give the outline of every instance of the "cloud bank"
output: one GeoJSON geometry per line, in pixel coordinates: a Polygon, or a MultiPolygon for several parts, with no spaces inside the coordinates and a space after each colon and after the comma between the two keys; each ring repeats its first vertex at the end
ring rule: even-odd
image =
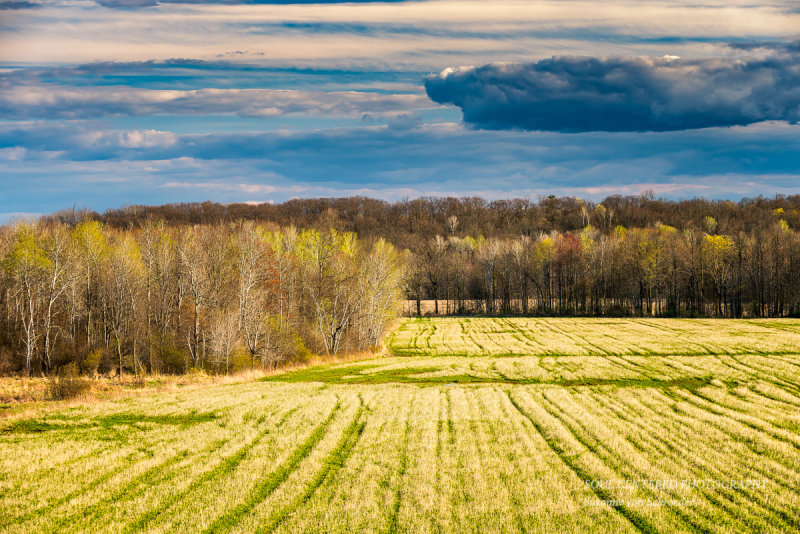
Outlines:
{"type": "Polygon", "coordinates": [[[559,194],[599,197],[648,189],[677,198],[703,194],[717,198],[796,192],[800,179],[800,125],[791,125],[800,43],[790,43],[800,28],[797,0],[754,3],[748,0],[649,0],[632,6],[631,0],[593,1],[445,0],[380,2],[288,2],[259,0],[113,0],[0,0],[0,221],[11,212],[43,213],[74,204],[102,209],[127,203],[162,203],[211,199],[223,201],[277,201],[296,196],[368,195],[395,198],[444,194],[495,197],[559,194]],[[643,129],[699,127],[726,105],[735,110],[736,124],[773,116],[779,120],[745,126],[639,133],[643,129]],[[422,77],[450,65],[490,65],[482,69],[447,70],[443,79],[428,80],[428,91],[445,102],[464,101],[462,108],[437,104],[425,92],[422,77]],[[525,106],[538,109],[549,124],[533,124],[525,106]],[[610,126],[631,131],[571,133],[610,126]],[[667,55],[710,60],[650,59],[667,55]],[[550,62],[523,66],[556,55],[550,62]],[[530,132],[545,125],[554,131],[530,132]],[[629,114],[614,113],[612,103],[629,114]],[[461,108],[469,117],[460,125],[461,108]],[[488,92],[501,96],[493,104],[488,92]]]}
{"type": "Polygon", "coordinates": [[[59,123],[44,121],[0,124],[0,183],[7,211],[51,211],[76,203],[102,209],[127,203],[177,202],[211,199],[225,201],[282,200],[296,196],[334,196],[357,194],[394,198],[436,195],[476,195],[493,198],[555,194],[597,198],[616,193],[637,193],[647,189],[673,197],[689,197],[699,194],[714,197],[754,196],[765,193],[796,193],[800,160],[797,144],[800,126],[770,123],[725,129],[651,133],[583,133],[570,136],[568,143],[560,133],[472,130],[450,124],[399,129],[392,125],[299,132],[184,134],[153,130],[117,130],[82,121],[59,123]]]}
{"type": "Polygon", "coordinates": [[[359,116],[365,113],[393,115],[397,113],[434,107],[424,95],[387,94],[351,91],[343,92],[315,92],[262,89],[208,89],[184,91],[168,90],[150,90],[126,87],[63,87],[51,85],[0,83],[0,114],[6,118],[23,120],[33,118],[60,119],[81,119],[120,116],[133,116],[167,114],[178,115],[193,115],[234,114],[245,117],[274,117],[289,114],[340,116],[359,116]]]}
{"type": "Polygon", "coordinates": [[[106,7],[115,8],[125,8],[148,7],[164,4],[227,4],[231,5],[240,4],[273,5],[333,4],[348,3],[383,3],[402,2],[407,0],[97,0],[98,4],[106,7]]]}
{"type": "Polygon", "coordinates": [[[526,64],[491,64],[480,67],[447,68],[439,74],[425,77],[425,88],[430,98],[438,103],[456,105],[462,109],[465,123],[484,129],[515,129],[569,132],[608,131],[672,131],[714,127],[741,126],[769,120],[794,123],[800,120],[800,46],[794,43],[774,46],[766,56],[746,59],[718,58],[698,59],[627,57],[596,58],[592,57],[557,57],[526,64]]]}
{"type": "Polygon", "coordinates": [[[42,7],[41,3],[36,3],[23,0],[11,0],[0,2],[0,10],[14,10],[33,9],[42,7]]]}

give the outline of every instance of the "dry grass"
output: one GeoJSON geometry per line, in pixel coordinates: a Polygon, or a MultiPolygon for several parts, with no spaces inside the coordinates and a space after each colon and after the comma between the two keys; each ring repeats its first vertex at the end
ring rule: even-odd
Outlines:
{"type": "MultiPolygon", "coordinates": [[[[635,321],[615,327],[597,346],[618,348],[619,355],[578,353],[586,347],[576,340],[573,356],[532,355],[440,356],[437,344],[425,355],[327,363],[237,383],[210,383],[69,406],[6,422],[0,435],[0,530],[11,532],[422,532],[784,532],[800,530],[800,355],[788,353],[690,354],[635,354],[641,346],[674,347],[671,332],[640,339],[626,347],[623,340],[644,328],[635,321]]],[[[704,344],[721,350],[758,344],[764,324],[725,322],[727,330],[704,344]]],[[[492,318],[464,324],[464,337],[485,336],[487,345],[505,338],[492,318]]],[[[598,326],[554,320],[551,326],[583,339],[598,326]]],[[[412,320],[393,337],[394,349],[415,348],[406,333],[421,330],[412,320]]],[[[785,321],[779,330],[793,336],[800,323],[785,321]]],[[[437,333],[454,326],[449,319],[435,319],[437,333]]],[[[668,323],[669,328],[691,332],[695,323],[668,323]]],[[[441,336],[449,345],[458,336],[441,336]]],[[[784,347],[786,337],[772,342],[784,347]]]]}
{"type": "Polygon", "coordinates": [[[86,379],[88,387],[74,398],[53,400],[51,395],[52,379],[44,377],[0,377],[0,419],[31,416],[43,412],[49,412],[117,399],[217,385],[250,382],[266,376],[266,373],[259,370],[247,370],[231,375],[214,375],[198,372],[182,375],[150,375],[146,377],[137,377],[133,375],[123,375],[122,379],[99,376],[86,379]]]}
{"type": "MultiPolygon", "coordinates": [[[[49,411],[106,400],[173,391],[180,389],[249,382],[268,376],[273,376],[321,365],[346,363],[372,359],[388,355],[388,348],[382,343],[373,351],[354,352],[335,355],[313,355],[304,361],[271,369],[248,369],[229,375],[211,374],[199,371],[181,375],[168,375],[156,374],[141,376],[126,374],[119,378],[99,375],[86,379],[87,387],[73,398],[53,399],[52,393],[53,379],[45,377],[28,377],[12,376],[0,377],[0,419],[38,413],[41,409],[49,411]]],[[[402,323],[398,320],[392,323],[386,332],[390,334],[402,323]]]]}

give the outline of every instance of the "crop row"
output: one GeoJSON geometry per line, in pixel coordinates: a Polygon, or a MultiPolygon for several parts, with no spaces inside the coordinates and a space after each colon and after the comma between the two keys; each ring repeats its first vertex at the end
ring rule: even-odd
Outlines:
{"type": "Polygon", "coordinates": [[[618,320],[602,318],[420,318],[404,321],[388,341],[391,350],[399,356],[488,356],[540,355],[545,356],[567,356],[584,355],[617,356],[765,354],[795,354],[800,344],[800,321],[791,319],[722,320],[718,319],[661,319],[647,318],[618,320]]]}
{"type": "Polygon", "coordinates": [[[795,489],[800,486],[800,425],[797,396],[777,382],[757,381],[733,387],[714,384],[623,387],[484,384],[469,386],[380,384],[258,383],[220,387],[97,405],[83,412],[67,409],[0,432],[0,464],[3,473],[0,524],[7,532],[64,531],[346,532],[567,531],[623,532],[797,530],[800,511],[795,489]],[[749,486],[731,486],[728,481],[751,481],[749,486]],[[643,480],[665,482],[654,485],[630,483],[643,480]],[[112,431],[97,422],[113,420],[112,431]],[[686,485],[699,479],[707,485],[686,485]]]}

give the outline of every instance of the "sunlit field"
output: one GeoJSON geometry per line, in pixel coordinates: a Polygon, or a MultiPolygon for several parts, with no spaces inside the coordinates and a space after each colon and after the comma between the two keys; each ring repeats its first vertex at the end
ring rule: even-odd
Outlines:
{"type": "Polygon", "coordinates": [[[0,532],[656,532],[788,532],[800,528],[800,320],[734,320],[430,318],[405,320],[385,342],[394,356],[295,370],[254,382],[212,386],[78,406],[0,422],[0,532]]]}
{"type": "Polygon", "coordinates": [[[497,356],[514,355],[524,356],[629,355],[663,355],[794,354],[800,352],[800,321],[788,319],[755,319],[751,320],[628,318],[444,318],[411,319],[402,324],[389,341],[395,354],[408,356],[413,355],[497,356]]]}

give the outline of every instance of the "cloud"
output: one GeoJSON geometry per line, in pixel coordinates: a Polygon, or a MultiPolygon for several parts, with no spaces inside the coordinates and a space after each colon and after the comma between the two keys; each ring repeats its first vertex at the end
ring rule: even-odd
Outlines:
{"type": "Polygon", "coordinates": [[[92,130],[81,132],[77,134],[79,143],[96,148],[111,147],[122,149],[146,149],[170,147],[178,141],[178,136],[170,132],[166,132],[151,130],[107,131],[92,130]]]}
{"type": "Polygon", "coordinates": [[[24,0],[11,0],[0,2],[0,10],[14,10],[33,9],[42,7],[42,4],[28,1],[24,0]]]}
{"type": "MultiPolygon", "coordinates": [[[[743,1],[649,0],[631,10],[629,1],[592,2],[549,0],[522,3],[517,0],[291,4],[262,6],[224,0],[194,4],[163,0],[101,0],[114,9],[97,8],[94,0],[42,0],[42,8],[0,12],[0,55],[4,59],[0,82],[0,211],[44,212],[78,203],[101,209],[130,202],[154,203],[208,199],[261,201],[296,196],[367,194],[384,197],[437,194],[481,194],[492,198],[541,193],[593,195],[649,189],[673,196],[746,196],[796,190],[800,175],[799,128],[780,121],[747,126],[647,133],[630,132],[569,134],[510,130],[507,118],[484,131],[457,124],[461,109],[436,105],[424,92],[422,76],[448,65],[483,65],[497,61],[530,62],[553,56],[590,55],[621,58],[644,56],[718,57],[714,60],[641,60],[644,81],[628,80],[630,88],[644,87],[644,103],[662,96],[650,86],[697,90],[697,72],[723,76],[739,56],[748,69],[761,60],[764,88],[781,86],[768,76],[791,72],[797,45],[778,41],[798,32],[800,14],[788,13],[778,5],[743,1]],[[649,79],[674,74],[660,86],[649,79]],[[727,47],[724,42],[756,40],[727,47]]],[[[750,85],[731,91],[733,101],[750,99],[750,85]]],[[[524,83],[508,94],[527,103],[524,83]]],[[[632,77],[624,60],[618,72],[632,77]]],[[[574,115],[594,111],[576,107],[574,115]]]]}
{"type": "Polygon", "coordinates": [[[246,117],[271,117],[293,114],[358,117],[365,113],[378,114],[392,114],[435,107],[424,95],[396,94],[351,91],[321,92],[264,89],[206,89],[179,91],[175,90],[152,90],[117,86],[97,87],[70,87],[42,84],[0,82],[0,115],[7,119],[84,119],[121,116],[168,115],[205,115],[230,114],[246,117]]]}
{"type": "Polygon", "coordinates": [[[11,158],[0,162],[0,211],[51,211],[76,203],[102,209],[127,203],[159,203],[213,199],[222,201],[284,199],[294,196],[343,196],[354,194],[393,198],[433,195],[480,195],[492,198],[545,194],[573,195],[596,199],[612,193],[634,193],[650,189],[672,197],[690,197],[701,194],[721,199],[795,192],[800,175],[800,151],[796,150],[800,127],[778,122],[722,129],[650,133],[583,133],[566,136],[560,133],[472,130],[454,124],[426,125],[402,131],[383,126],[296,132],[185,134],[151,131],[107,130],[91,122],[0,124],[0,149],[8,147],[11,158]]]}
{"type": "Polygon", "coordinates": [[[0,148],[0,161],[16,161],[24,159],[26,151],[25,148],[16,146],[14,147],[0,148]]]}
{"type": "Polygon", "coordinates": [[[159,5],[158,0],[97,0],[97,4],[105,7],[123,9],[146,7],[151,7],[159,5]]]}
{"type": "Polygon", "coordinates": [[[796,53],[800,52],[800,41],[746,41],[744,42],[740,42],[728,43],[728,47],[735,50],[756,50],[779,51],[783,52],[796,53]]]}
{"type": "Polygon", "coordinates": [[[409,0],[96,0],[99,5],[112,8],[130,8],[154,6],[164,4],[186,4],[211,5],[215,4],[234,5],[238,4],[259,5],[292,5],[315,4],[338,4],[377,3],[389,3],[411,1],[409,0]]]}
{"type": "MultiPolygon", "coordinates": [[[[350,69],[359,67],[432,72],[450,64],[485,64],[499,59],[519,62],[565,54],[625,55],[642,54],[657,56],[668,53],[689,57],[709,54],[714,44],[743,39],[780,39],[797,33],[800,17],[769,4],[746,2],[711,2],[651,0],[637,3],[635,10],[625,1],[594,2],[541,0],[533,3],[510,0],[480,1],[427,1],[250,5],[215,3],[191,4],[165,4],[139,9],[96,9],[90,0],[50,1],[12,21],[0,20],[0,57],[4,50],[6,63],[35,65],[74,64],[100,60],[137,61],[150,58],[199,57],[208,59],[238,51],[248,52],[246,57],[266,65],[350,69]]],[[[124,0],[125,4],[151,3],[159,0],[124,0]]]]}
{"type": "Polygon", "coordinates": [[[558,57],[525,64],[491,64],[480,67],[447,68],[439,74],[425,77],[425,88],[430,98],[438,103],[461,107],[466,124],[487,129],[514,129],[568,132],[604,131],[667,131],[751,124],[769,120],[795,122],[800,120],[800,47],[795,43],[773,48],[765,57],[696,59],[629,57],[558,57]]]}
{"type": "Polygon", "coordinates": [[[415,129],[421,127],[422,121],[419,116],[407,114],[401,114],[388,120],[387,124],[390,129],[399,131],[415,129]]]}
{"type": "Polygon", "coordinates": [[[190,58],[175,58],[129,62],[106,61],[74,65],[17,68],[0,73],[0,88],[8,88],[14,85],[41,85],[52,88],[56,85],[67,87],[127,86],[132,88],[182,90],[211,88],[224,89],[290,89],[295,91],[328,92],[358,91],[365,92],[384,92],[424,94],[420,80],[427,71],[390,70],[358,69],[279,67],[249,61],[252,57],[242,59],[238,57],[249,53],[244,51],[222,54],[213,61],[190,58]]]}

